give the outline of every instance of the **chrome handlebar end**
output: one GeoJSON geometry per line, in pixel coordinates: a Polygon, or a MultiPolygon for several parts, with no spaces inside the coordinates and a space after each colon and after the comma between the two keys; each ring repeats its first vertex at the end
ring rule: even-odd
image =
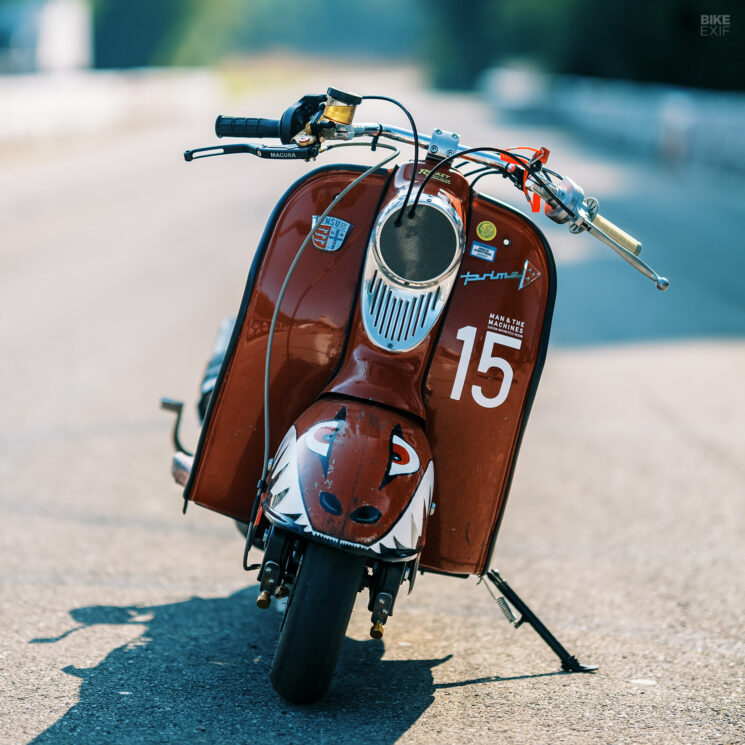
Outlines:
{"type": "Polygon", "coordinates": [[[656,282],[656,286],[658,290],[662,291],[666,291],[669,286],[669,280],[664,277],[658,276],[656,282]]]}

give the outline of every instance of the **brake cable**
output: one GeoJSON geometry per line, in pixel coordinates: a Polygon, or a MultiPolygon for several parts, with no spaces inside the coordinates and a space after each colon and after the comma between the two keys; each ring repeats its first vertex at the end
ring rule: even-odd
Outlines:
{"type": "MultiPolygon", "coordinates": [[[[419,137],[415,122],[411,114],[405,106],[395,99],[384,96],[371,95],[362,97],[363,100],[380,100],[392,103],[400,108],[406,115],[410,123],[414,140],[414,168],[407,193],[404,200],[402,208],[395,223],[395,227],[400,227],[401,221],[411,197],[415,179],[418,171],[419,157],[419,137]]],[[[377,145],[377,139],[374,139],[375,145],[377,145]]]]}
{"type": "Polygon", "coordinates": [[[493,175],[497,175],[512,181],[515,186],[519,186],[510,176],[505,170],[488,166],[483,169],[478,169],[466,175],[471,176],[476,176],[469,182],[472,189],[473,189],[478,181],[485,177],[493,175]]]}
{"type": "MultiPolygon", "coordinates": [[[[260,503],[260,498],[267,486],[266,479],[268,475],[270,444],[269,388],[271,359],[275,330],[281,304],[293,273],[306,247],[319,226],[341,200],[355,187],[379,169],[398,157],[400,150],[395,146],[383,143],[376,143],[379,148],[395,152],[369,168],[343,189],[332,201],[311,227],[290,265],[277,297],[268,335],[265,363],[263,412],[264,418],[264,453],[261,478],[257,486],[257,493],[252,509],[247,531],[243,559],[243,569],[248,570],[259,567],[257,565],[248,565],[247,560],[253,541],[256,519],[260,503]]],[[[320,152],[342,147],[369,147],[370,143],[356,143],[352,142],[330,145],[320,152]]]]}
{"type": "Polygon", "coordinates": [[[427,173],[420,185],[413,203],[409,211],[408,218],[413,218],[415,210],[419,202],[425,186],[438,170],[455,159],[476,152],[495,152],[513,160],[523,167],[526,171],[545,191],[551,195],[552,200],[573,219],[577,217],[548,187],[548,183],[537,176],[538,172],[542,166],[539,160],[536,164],[525,156],[499,148],[491,147],[478,147],[464,150],[442,159],[427,173]]]}

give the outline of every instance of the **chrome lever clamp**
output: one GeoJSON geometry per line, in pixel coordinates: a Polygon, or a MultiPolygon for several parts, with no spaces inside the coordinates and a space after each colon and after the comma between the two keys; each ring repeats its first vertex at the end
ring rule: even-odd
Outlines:
{"type": "Polygon", "coordinates": [[[460,137],[457,133],[449,132],[438,128],[433,131],[428,149],[428,155],[441,159],[454,155],[459,147],[460,137]]]}

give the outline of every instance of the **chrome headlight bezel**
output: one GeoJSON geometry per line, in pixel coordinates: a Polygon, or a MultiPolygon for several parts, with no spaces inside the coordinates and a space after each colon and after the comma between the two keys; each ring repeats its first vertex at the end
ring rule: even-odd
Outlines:
{"type": "Polygon", "coordinates": [[[464,251],[464,225],[459,213],[447,199],[434,195],[425,195],[420,205],[436,209],[446,217],[455,234],[456,246],[453,257],[444,271],[437,276],[423,281],[408,280],[391,269],[384,260],[380,248],[380,236],[386,223],[403,205],[405,197],[399,196],[390,202],[381,210],[372,232],[366,257],[361,295],[361,303],[363,326],[368,337],[374,345],[390,352],[403,352],[411,350],[424,340],[436,323],[444,308],[457,278],[457,273],[464,251]]]}
{"type": "Polygon", "coordinates": [[[456,243],[456,248],[452,260],[445,270],[437,276],[424,281],[409,280],[401,276],[389,267],[382,255],[380,245],[382,232],[388,220],[404,205],[405,197],[401,195],[388,203],[380,213],[376,221],[371,238],[371,249],[379,269],[390,281],[403,287],[412,288],[428,288],[441,283],[445,279],[452,273],[456,271],[462,257],[464,240],[464,229],[463,222],[458,212],[450,202],[444,198],[432,195],[424,195],[416,208],[423,207],[434,208],[444,215],[454,232],[456,243]]]}

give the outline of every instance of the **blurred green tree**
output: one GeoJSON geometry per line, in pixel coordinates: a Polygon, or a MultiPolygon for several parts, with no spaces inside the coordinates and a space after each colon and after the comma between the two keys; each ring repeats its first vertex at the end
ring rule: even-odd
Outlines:
{"type": "MultiPolygon", "coordinates": [[[[722,36],[701,36],[701,13],[713,11],[697,0],[656,0],[650,3],[639,0],[615,0],[601,4],[583,0],[575,0],[571,23],[564,23],[565,39],[557,53],[555,68],[561,72],[645,81],[663,82],[695,87],[737,90],[745,88],[744,16],[732,15],[729,33],[722,36]]],[[[712,9],[727,12],[727,7],[716,6],[712,9]]]]}
{"type": "Polygon", "coordinates": [[[451,0],[428,0],[426,4],[427,38],[424,52],[434,84],[445,86],[471,87],[486,67],[518,59],[552,72],[675,84],[729,90],[745,90],[744,16],[731,13],[731,24],[726,36],[701,36],[701,12],[713,12],[696,0],[607,0],[601,3],[594,0],[476,0],[460,5],[451,0]]]}
{"type": "Polygon", "coordinates": [[[367,58],[423,61],[435,86],[449,88],[472,88],[485,68],[519,59],[553,72],[668,83],[731,90],[745,89],[745,55],[742,50],[745,18],[732,13],[728,35],[704,38],[700,32],[700,0],[608,0],[602,3],[589,0],[432,0],[370,0],[365,4],[341,0],[317,0],[309,7],[292,0],[92,0],[95,11],[95,58],[97,67],[127,67],[157,64],[210,64],[230,54],[284,48],[307,54],[344,57],[354,61],[367,58]]]}
{"type": "Polygon", "coordinates": [[[490,23],[494,15],[493,8],[494,3],[489,0],[470,0],[464,3],[458,3],[453,0],[428,0],[420,2],[426,21],[426,31],[420,46],[423,57],[428,67],[431,81],[437,88],[454,89],[465,89],[473,87],[480,73],[494,62],[496,55],[494,48],[495,40],[498,35],[490,23]]]}
{"type": "Polygon", "coordinates": [[[198,0],[93,0],[94,16],[94,57],[96,66],[102,68],[121,68],[180,63],[191,64],[203,64],[215,61],[231,38],[232,19],[240,0],[212,0],[208,3],[198,0]],[[189,43],[185,53],[184,48],[187,39],[189,43]]]}
{"type": "Polygon", "coordinates": [[[354,59],[386,56],[395,59],[414,59],[417,53],[421,14],[416,1],[408,4],[395,0],[375,0],[362,4],[341,0],[315,0],[312,6],[303,6],[296,0],[131,0],[92,0],[94,5],[95,57],[97,67],[131,67],[158,64],[199,65],[213,63],[231,54],[271,50],[279,48],[326,56],[354,55],[354,59]]]}

